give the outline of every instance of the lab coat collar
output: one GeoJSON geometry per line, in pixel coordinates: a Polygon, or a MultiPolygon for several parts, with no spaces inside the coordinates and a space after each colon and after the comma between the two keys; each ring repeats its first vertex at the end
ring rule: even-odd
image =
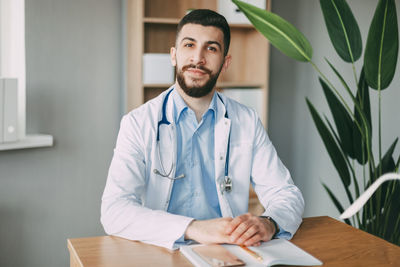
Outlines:
{"type": "MultiPolygon", "coordinates": [[[[169,124],[174,124],[173,111],[173,101],[171,101],[172,96],[170,95],[174,92],[170,92],[172,93],[170,94],[167,102],[166,111],[167,120],[171,123],[169,124]]],[[[173,84],[170,88],[165,91],[165,94],[162,99],[162,103],[164,103],[166,95],[175,88],[173,84]]],[[[162,111],[161,109],[160,116],[160,120],[162,117],[162,111]]]]}

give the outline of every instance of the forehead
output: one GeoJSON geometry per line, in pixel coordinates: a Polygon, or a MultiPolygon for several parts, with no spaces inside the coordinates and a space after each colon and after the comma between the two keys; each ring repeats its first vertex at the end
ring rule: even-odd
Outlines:
{"type": "Polygon", "coordinates": [[[212,41],[219,42],[222,46],[223,44],[223,33],[219,28],[212,26],[205,26],[198,24],[191,24],[191,23],[183,26],[178,36],[177,41],[179,43],[185,38],[191,38],[198,42],[207,42],[212,41]]]}

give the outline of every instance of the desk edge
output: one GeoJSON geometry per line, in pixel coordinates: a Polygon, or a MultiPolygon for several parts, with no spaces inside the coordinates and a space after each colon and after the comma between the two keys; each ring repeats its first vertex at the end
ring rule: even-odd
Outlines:
{"type": "Polygon", "coordinates": [[[72,255],[73,257],[79,265],[79,266],[83,267],[83,265],[80,258],[77,253],[74,247],[71,242],[71,239],[67,239],[67,243],[68,249],[70,253],[70,259],[72,255]]]}

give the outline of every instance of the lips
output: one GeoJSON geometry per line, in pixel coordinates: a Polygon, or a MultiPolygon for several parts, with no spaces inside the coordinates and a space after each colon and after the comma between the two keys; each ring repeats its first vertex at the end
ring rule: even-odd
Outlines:
{"type": "Polygon", "coordinates": [[[198,66],[191,64],[189,65],[185,65],[187,66],[182,67],[182,72],[188,71],[189,72],[195,75],[197,75],[201,76],[206,74],[211,75],[212,71],[208,69],[203,66],[198,66]]]}
{"type": "Polygon", "coordinates": [[[203,75],[208,74],[204,71],[199,69],[193,68],[189,68],[185,71],[187,71],[193,74],[198,75],[203,75]]]}

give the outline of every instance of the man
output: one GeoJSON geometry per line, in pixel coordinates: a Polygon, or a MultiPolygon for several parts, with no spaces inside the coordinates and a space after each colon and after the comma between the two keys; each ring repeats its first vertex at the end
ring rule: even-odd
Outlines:
{"type": "Polygon", "coordinates": [[[230,29],[224,17],[210,10],[195,10],[186,15],[178,25],[175,47],[171,48],[171,61],[176,69],[176,80],[174,85],[159,96],[124,116],[121,126],[102,201],[101,220],[107,234],[145,242],[173,249],[183,242],[196,241],[200,243],[223,243],[257,245],[274,237],[291,238],[301,223],[304,201],[300,192],[293,182],[288,171],[278,157],[258,117],[254,111],[216,92],[215,85],[220,73],[228,68],[231,59],[228,53],[230,38],[230,29]],[[260,217],[247,213],[250,182],[254,185],[254,189],[265,209],[264,215],[260,217]]]}

